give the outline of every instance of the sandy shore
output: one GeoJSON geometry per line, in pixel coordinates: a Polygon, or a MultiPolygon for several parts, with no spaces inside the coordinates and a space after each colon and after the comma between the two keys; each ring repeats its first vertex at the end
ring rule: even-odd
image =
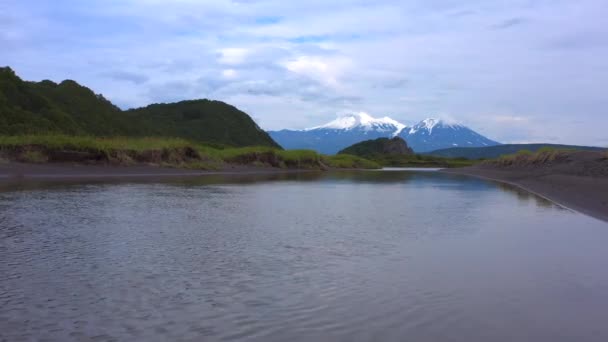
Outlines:
{"type": "Polygon", "coordinates": [[[551,174],[527,171],[506,170],[478,167],[470,167],[459,169],[448,169],[441,171],[448,173],[473,176],[505,183],[513,185],[546,198],[563,206],[608,222],[608,177],[597,177],[563,174],[551,174]]]}
{"type": "Polygon", "coordinates": [[[111,179],[134,178],[148,178],[181,177],[211,175],[224,175],[271,174],[288,173],[309,171],[311,170],[301,170],[242,166],[228,167],[223,169],[211,171],[201,170],[194,170],[143,165],[125,166],[66,164],[57,163],[51,164],[34,164],[14,163],[0,163],[0,181],[33,180],[51,180],[55,179],[76,180],[96,180],[111,179]]]}

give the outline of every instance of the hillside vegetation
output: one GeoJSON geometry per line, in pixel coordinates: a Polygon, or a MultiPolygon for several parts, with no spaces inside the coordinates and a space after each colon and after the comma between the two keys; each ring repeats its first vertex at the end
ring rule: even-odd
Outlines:
{"type": "Polygon", "coordinates": [[[483,147],[458,147],[438,150],[428,153],[428,155],[450,158],[483,159],[489,159],[498,158],[503,155],[508,155],[516,153],[521,150],[536,152],[543,149],[574,150],[579,150],[598,151],[603,149],[601,148],[597,147],[568,145],[545,144],[507,144],[503,145],[483,147]]]}
{"type": "Polygon", "coordinates": [[[409,148],[405,140],[399,137],[395,137],[391,139],[387,138],[381,138],[363,141],[350,146],[338,152],[338,154],[349,154],[372,159],[375,157],[382,155],[399,155],[401,156],[414,154],[413,150],[409,148]]]}
{"type": "Polygon", "coordinates": [[[0,161],[13,161],[31,163],[63,162],[82,164],[102,164],[126,166],[143,164],[149,165],[207,170],[227,169],[237,167],[269,167],[285,169],[309,169],[324,170],[332,168],[380,168],[376,163],[352,156],[323,156],[312,150],[284,150],[266,146],[218,148],[178,138],[142,138],[124,137],[104,138],[85,136],[47,135],[23,135],[21,136],[0,136],[0,161]]]}
{"type": "Polygon", "coordinates": [[[281,147],[245,113],[230,105],[219,101],[203,100],[185,101],[168,104],[154,104],[146,107],[123,111],[102,96],[70,79],[58,84],[47,80],[39,82],[27,82],[20,79],[11,68],[0,68],[0,135],[59,134],[106,137],[119,136],[144,137],[149,136],[175,138],[180,138],[211,144],[231,146],[265,146],[279,148],[281,147]]]}
{"type": "Polygon", "coordinates": [[[353,145],[342,150],[338,154],[338,156],[352,155],[370,160],[382,166],[399,167],[461,167],[473,165],[474,162],[464,159],[444,158],[426,155],[415,154],[403,139],[399,137],[391,138],[380,138],[371,140],[367,140],[353,145]]]}
{"type": "Polygon", "coordinates": [[[534,152],[523,150],[515,154],[502,156],[498,158],[485,161],[478,166],[481,168],[489,168],[522,172],[523,171],[532,174],[561,174],[581,176],[604,177],[608,177],[608,151],[567,150],[562,149],[544,148],[534,152]]]}

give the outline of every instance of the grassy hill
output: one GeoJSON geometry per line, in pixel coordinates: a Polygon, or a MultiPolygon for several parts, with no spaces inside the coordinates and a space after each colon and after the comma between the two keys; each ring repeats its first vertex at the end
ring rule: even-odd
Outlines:
{"type": "Polygon", "coordinates": [[[460,167],[473,165],[471,161],[464,159],[454,159],[431,156],[427,155],[415,154],[403,139],[399,137],[391,138],[381,138],[360,142],[350,146],[340,151],[337,156],[355,156],[370,160],[382,166],[403,167],[460,167]]]}
{"type": "Polygon", "coordinates": [[[194,141],[230,146],[266,146],[280,148],[280,146],[245,113],[230,105],[219,101],[201,100],[189,101],[167,104],[155,104],[142,108],[123,111],[99,94],[69,79],[58,84],[47,80],[40,82],[29,82],[21,80],[11,68],[0,68],[0,135],[53,134],[62,134],[88,136],[124,136],[141,137],[148,136],[182,138],[194,141]]]}
{"type": "Polygon", "coordinates": [[[167,136],[184,138],[189,140],[200,141],[237,146],[268,146],[279,147],[247,114],[230,105],[219,101],[203,100],[193,100],[167,104],[154,104],[141,108],[129,110],[124,113],[132,120],[143,124],[143,134],[154,136],[167,136]]]}
{"type": "Polygon", "coordinates": [[[359,156],[365,158],[373,158],[382,155],[413,155],[414,153],[412,149],[408,147],[406,141],[399,137],[396,137],[391,139],[387,138],[381,138],[363,141],[350,146],[338,152],[338,154],[347,154],[359,156]]]}
{"type": "Polygon", "coordinates": [[[596,147],[569,145],[549,144],[507,144],[502,145],[483,147],[458,147],[438,150],[428,153],[428,155],[447,158],[485,159],[491,159],[500,157],[500,156],[513,154],[523,150],[524,151],[536,152],[542,149],[569,150],[578,150],[599,151],[604,150],[604,148],[596,147]]]}

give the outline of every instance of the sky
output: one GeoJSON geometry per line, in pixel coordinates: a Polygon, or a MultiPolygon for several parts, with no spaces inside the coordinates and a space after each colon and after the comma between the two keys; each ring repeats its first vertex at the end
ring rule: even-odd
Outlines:
{"type": "Polygon", "coordinates": [[[317,0],[297,1],[275,0],[84,0],[0,0],[0,64],[12,67],[24,80],[73,79],[93,89],[124,109],[155,103],[201,98],[223,100],[250,114],[263,129],[303,128],[321,125],[349,112],[365,112],[378,117],[387,116],[410,125],[430,116],[458,121],[491,138],[502,142],[547,142],[608,146],[608,0],[375,0],[317,0]]]}

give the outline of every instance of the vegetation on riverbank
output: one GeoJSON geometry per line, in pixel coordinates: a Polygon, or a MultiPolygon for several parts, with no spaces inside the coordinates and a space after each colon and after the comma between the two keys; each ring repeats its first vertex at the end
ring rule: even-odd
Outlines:
{"type": "Polygon", "coordinates": [[[238,166],[269,167],[288,169],[366,168],[379,168],[377,164],[364,159],[352,156],[323,156],[312,150],[283,150],[271,147],[222,147],[205,145],[178,138],[148,138],[116,137],[106,138],[83,136],[51,135],[21,135],[17,136],[0,136],[0,158],[7,160],[31,163],[66,162],[85,164],[94,164],[127,165],[145,164],[196,169],[214,170],[238,166]]]}
{"type": "Polygon", "coordinates": [[[331,168],[363,169],[378,169],[382,167],[381,165],[373,161],[356,156],[343,154],[336,155],[323,155],[322,158],[323,163],[331,168]]]}
{"type": "Polygon", "coordinates": [[[452,158],[463,158],[475,160],[482,159],[493,159],[498,158],[504,155],[510,155],[518,153],[518,151],[525,150],[532,152],[541,152],[545,150],[577,150],[600,151],[604,149],[600,147],[570,145],[547,144],[506,144],[502,145],[481,147],[455,147],[433,151],[425,154],[439,157],[452,158]]]}
{"type": "Polygon", "coordinates": [[[480,162],[479,161],[462,158],[445,158],[426,155],[417,154],[413,155],[400,155],[396,156],[392,155],[380,155],[369,159],[383,166],[396,167],[422,167],[445,168],[454,168],[472,166],[480,162]]]}
{"type": "Polygon", "coordinates": [[[567,162],[573,156],[580,155],[597,156],[598,161],[608,159],[608,150],[587,151],[574,149],[562,148],[544,147],[536,151],[522,150],[515,153],[501,156],[497,158],[485,161],[482,163],[486,165],[503,166],[544,165],[567,162]]]}
{"type": "Polygon", "coordinates": [[[514,154],[509,155],[505,155],[495,159],[485,161],[478,166],[483,169],[495,169],[516,172],[522,172],[528,174],[556,174],[580,176],[608,177],[608,151],[604,150],[596,151],[587,151],[564,149],[545,148],[536,152],[532,152],[527,150],[522,150],[514,154]]]}
{"type": "Polygon", "coordinates": [[[391,139],[387,138],[381,138],[360,142],[341,150],[337,156],[346,156],[350,155],[355,156],[369,160],[381,166],[396,167],[436,167],[443,168],[462,167],[474,165],[477,161],[468,160],[464,158],[446,158],[427,155],[415,154],[402,138],[396,137],[391,139]]]}

